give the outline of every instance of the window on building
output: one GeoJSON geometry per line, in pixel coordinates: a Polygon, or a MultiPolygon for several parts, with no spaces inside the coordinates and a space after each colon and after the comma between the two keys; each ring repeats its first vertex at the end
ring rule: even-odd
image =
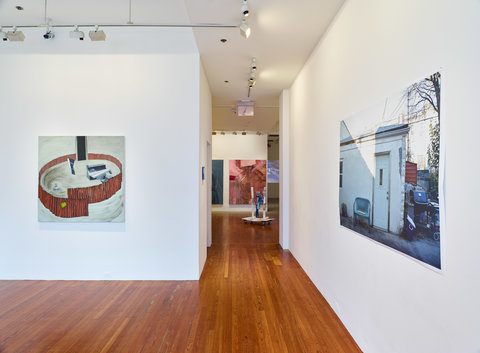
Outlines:
{"type": "Polygon", "coordinates": [[[339,187],[342,188],[343,186],[343,161],[341,158],[339,168],[339,187]]]}

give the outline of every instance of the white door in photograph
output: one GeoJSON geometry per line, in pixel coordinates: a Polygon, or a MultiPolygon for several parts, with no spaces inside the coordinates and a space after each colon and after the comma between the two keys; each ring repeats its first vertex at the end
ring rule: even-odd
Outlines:
{"type": "Polygon", "coordinates": [[[378,228],[388,231],[389,209],[389,192],[390,170],[390,159],[389,155],[378,155],[376,158],[374,187],[373,216],[373,225],[378,228]]]}

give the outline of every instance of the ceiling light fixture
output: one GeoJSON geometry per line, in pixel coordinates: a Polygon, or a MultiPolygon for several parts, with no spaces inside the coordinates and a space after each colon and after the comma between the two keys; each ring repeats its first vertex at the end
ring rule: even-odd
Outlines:
{"type": "Polygon", "coordinates": [[[243,133],[242,131],[242,135],[244,135],[244,136],[248,134],[244,131],[243,133]]]}
{"type": "Polygon", "coordinates": [[[55,34],[51,31],[49,27],[47,27],[47,29],[44,35],[43,36],[44,39],[53,39],[55,36],[55,34]]]}
{"type": "Polygon", "coordinates": [[[252,59],[251,70],[250,75],[248,81],[248,92],[247,96],[249,99],[251,91],[251,90],[254,86],[256,84],[257,72],[256,74],[257,68],[256,59],[254,56],[252,59]]]}
{"type": "Polygon", "coordinates": [[[13,31],[10,31],[6,33],[6,36],[9,41],[24,41],[25,37],[25,36],[23,33],[23,32],[17,30],[16,26],[14,26],[13,29],[13,31]]]}
{"type": "Polygon", "coordinates": [[[225,132],[223,131],[221,131],[221,135],[225,135],[225,132]]]}
{"type": "Polygon", "coordinates": [[[237,135],[237,132],[235,131],[231,134],[236,135],[237,135]]]}
{"type": "Polygon", "coordinates": [[[46,27],[46,31],[43,36],[44,39],[51,39],[55,37],[55,35],[50,29],[50,25],[51,19],[47,17],[47,0],[45,0],[44,15],[44,26],[46,27]]]}
{"type": "Polygon", "coordinates": [[[252,71],[256,71],[257,69],[256,62],[256,58],[254,58],[256,57],[252,58],[252,62],[251,69],[252,71]]]}
{"type": "Polygon", "coordinates": [[[245,17],[249,16],[249,10],[247,2],[247,0],[243,0],[243,3],[241,7],[242,15],[245,17]]]}
{"type": "MultiPolygon", "coordinates": [[[[50,39],[54,37],[54,32],[49,29],[60,28],[70,28],[75,26],[75,30],[70,33],[71,38],[82,40],[85,36],[82,31],[77,31],[77,27],[95,27],[95,31],[90,31],[89,35],[92,41],[105,41],[106,37],[104,30],[98,30],[98,26],[105,27],[113,27],[118,28],[125,27],[148,28],[240,28],[242,34],[246,39],[250,35],[251,29],[244,20],[241,25],[235,24],[209,23],[180,23],[176,24],[168,23],[156,23],[134,24],[132,20],[132,0],[129,0],[129,16],[127,24],[114,24],[110,23],[97,25],[84,23],[78,25],[70,24],[53,24],[47,16],[47,10],[48,0],[44,0],[44,23],[37,25],[18,25],[22,28],[46,28],[44,39],[50,39]]],[[[5,26],[3,27],[13,29],[5,34],[0,33],[1,40],[24,41],[25,37],[22,31],[17,31],[16,26],[5,26]]],[[[18,11],[23,10],[23,6],[15,6],[18,11]]],[[[226,43],[227,39],[221,39],[222,43],[226,43]]],[[[243,0],[245,6],[248,0],[243,0]]],[[[247,16],[245,12],[244,17],[247,16]]]]}
{"type": "Polygon", "coordinates": [[[246,21],[246,19],[242,19],[242,23],[239,28],[240,30],[241,35],[246,39],[248,39],[251,33],[251,29],[248,25],[246,21]]]}
{"type": "Polygon", "coordinates": [[[255,72],[251,72],[250,77],[248,81],[249,82],[249,86],[253,87],[255,85],[256,81],[256,76],[255,72]]]}
{"type": "Polygon", "coordinates": [[[4,32],[3,31],[2,27],[0,27],[0,39],[2,39],[2,41],[6,41],[8,40],[7,38],[7,34],[4,32]]]}
{"type": "Polygon", "coordinates": [[[105,31],[97,29],[100,27],[97,25],[95,25],[95,30],[93,31],[89,31],[89,36],[92,41],[105,41],[106,37],[105,31]]]}
{"type": "Polygon", "coordinates": [[[77,25],[75,25],[74,28],[74,30],[69,32],[69,34],[70,38],[82,40],[83,42],[84,38],[84,32],[79,30],[77,25]]]}

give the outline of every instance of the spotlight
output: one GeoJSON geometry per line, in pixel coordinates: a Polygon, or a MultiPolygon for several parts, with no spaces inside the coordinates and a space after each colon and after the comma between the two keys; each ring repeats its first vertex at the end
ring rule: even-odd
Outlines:
{"type": "Polygon", "coordinates": [[[43,36],[44,39],[52,39],[56,36],[55,35],[51,30],[47,29],[46,33],[43,36]]]}
{"type": "Polygon", "coordinates": [[[253,72],[251,72],[249,80],[249,83],[253,84],[254,86],[256,82],[256,74],[253,72]]]}
{"type": "Polygon", "coordinates": [[[244,17],[250,16],[249,15],[249,9],[247,4],[247,0],[243,0],[243,5],[241,6],[241,10],[244,17]]]}
{"type": "Polygon", "coordinates": [[[13,27],[13,31],[10,31],[6,33],[6,36],[9,41],[24,41],[25,37],[23,33],[24,32],[19,31],[18,32],[16,27],[13,27]]]}
{"type": "Polygon", "coordinates": [[[216,135],[217,133],[214,131],[212,131],[212,135],[216,135]]]}
{"type": "Polygon", "coordinates": [[[260,136],[263,134],[259,131],[258,131],[255,133],[259,136],[260,136]]]}
{"type": "Polygon", "coordinates": [[[243,37],[247,39],[248,39],[251,33],[251,29],[246,22],[246,20],[244,19],[242,19],[242,23],[239,28],[240,28],[240,32],[243,37]]]}
{"type": "Polygon", "coordinates": [[[237,132],[235,131],[231,134],[236,135],[237,135],[237,132]]]}
{"type": "Polygon", "coordinates": [[[256,83],[256,79],[257,75],[256,72],[257,68],[256,63],[256,58],[252,58],[251,70],[250,75],[248,81],[249,92],[248,95],[250,95],[250,90],[256,83]]]}
{"type": "Polygon", "coordinates": [[[7,34],[4,32],[3,31],[1,27],[0,28],[0,37],[3,41],[7,41],[8,40],[7,38],[7,34]]]}
{"type": "Polygon", "coordinates": [[[105,41],[106,37],[105,32],[102,30],[98,30],[98,25],[96,25],[94,31],[89,31],[89,36],[92,41],[105,41]]]}
{"type": "Polygon", "coordinates": [[[69,32],[70,39],[71,38],[77,39],[81,40],[84,40],[84,32],[78,30],[78,26],[76,24],[74,30],[69,32]]]}
{"type": "Polygon", "coordinates": [[[222,130],[221,135],[225,135],[225,132],[223,131],[222,130]]]}
{"type": "Polygon", "coordinates": [[[248,134],[244,131],[243,133],[242,131],[242,135],[244,135],[244,136],[248,134]]]}

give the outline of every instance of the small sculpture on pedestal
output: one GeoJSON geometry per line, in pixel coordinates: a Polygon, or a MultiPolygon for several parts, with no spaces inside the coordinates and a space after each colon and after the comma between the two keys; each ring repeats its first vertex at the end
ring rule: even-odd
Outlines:
{"type": "Polygon", "coordinates": [[[256,197],[256,215],[255,213],[256,218],[259,218],[259,210],[261,206],[264,202],[263,197],[261,193],[262,192],[257,192],[256,197]]]}
{"type": "Polygon", "coordinates": [[[255,195],[253,186],[251,189],[251,200],[252,210],[251,217],[247,217],[243,218],[244,223],[259,224],[265,225],[266,224],[271,224],[273,218],[267,217],[266,213],[267,209],[267,189],[265,186],[263,195],[259,190],[255,195]],[[261,219],[259,216],[259,212],[261,208],[263,212],[263,216],[261,219]]]}

